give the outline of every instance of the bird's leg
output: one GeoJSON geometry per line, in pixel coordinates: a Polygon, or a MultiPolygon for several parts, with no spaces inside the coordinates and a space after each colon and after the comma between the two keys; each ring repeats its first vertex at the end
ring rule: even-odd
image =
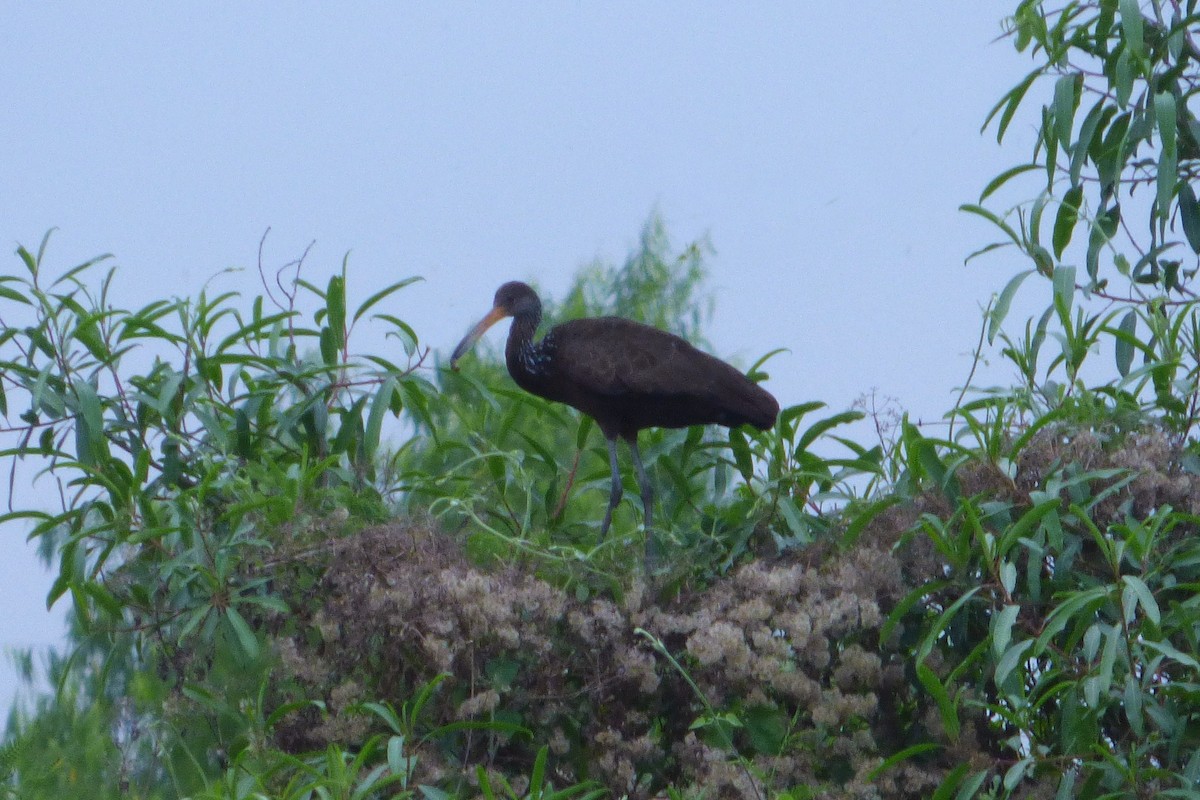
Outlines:
{"type": "Polygon", "coordinates": [[[615,439],[609,437],[606,441],[608,447],[612,481],[609,502],[602,525],[600,536],[601,542],[605,539],[611,523],[613,513],[622,498],[623,491],[619,469],[617,453],[617,443],[615,439]]]}
{"type": "Polygon", "coordinates": [[[644,510],[645,543],[644,548],[644,569],[648,578],[654,575],[660,564],[662,555],[660,544],[655,538],[652,525],[653,491],[651,483],[648,478],[635,439],[629,441],[631,453],[639,483],[644,510]]]}
{"type": "Polygon", "coordinates": [[[647,475],[635,440],[630,440],[629,445],[639,484],[644,510],[645,528],[648,534],[652,527],[652,516],[653,490],[647,475]]]}

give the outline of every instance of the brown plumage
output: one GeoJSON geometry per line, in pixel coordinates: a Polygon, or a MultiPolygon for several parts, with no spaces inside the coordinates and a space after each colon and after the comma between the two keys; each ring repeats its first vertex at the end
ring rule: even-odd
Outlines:
{"type": "Polygon", "coordinates": [[[618,316],[567,321],[550,329],[538,343],[532,340],[541,319],[542,305],[534,290],[522,282],[508,282],[496,292],[493,308],[455,348],[450,364],[452,368],[487,328],[504,317],[514,317],[506,345],[506,365],[513,380],[526,391],[550,400],[566,403],[595,419],[607,440],[612,476],[610,499],[600,533],[605,537],[622,494],[615,440],[622,437],[629,443],[640,486],[647,531],[651,526],[653,494],[637,446],[637,432],[646,427],[678,428],[701,424],[718,424],[733,428],[747,423],[763,430],[773,427],[780,407],[773,396],[728,364],[699,350],[678,336],[618,316]]]}

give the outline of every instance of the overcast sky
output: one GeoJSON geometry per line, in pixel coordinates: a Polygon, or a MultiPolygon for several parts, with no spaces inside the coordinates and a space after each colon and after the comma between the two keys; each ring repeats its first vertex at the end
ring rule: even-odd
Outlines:
{"type": "MultiPolygon", "coordinates": [[[[257,243],[268,225],[267,263],[283,264],[315,240],[305,276],[322,285],[349,250],[351,301],[401,276],[422,275],[425,281],[394,296],[386,311],[406,319],[444,357],[506,279],[535,280],[550,294],[563,292],[576,268],[597,258],[620,263],[651,212],[661,213],[677,246],[707,235],[716,251],[709,264],[717,312],[708,336],[717,354],[747,364],[776,347],[791,350],[770,362],[768,387],[786,405],[820,399],[840,411],[874,388],[925,421],[940,418],[967,374],[984,303],[1020,266],[1011,255],[962,264],[965,256],[994,238],[982,222],[959,212],[996,173],[1029,157],[1029,116],[1002,149],[980,126],[990,107],[1031,68],[999,34],[1014,2],[943,0],[919,3],[611,3],[143,4],[117,13],[84,3],[12,3],[5,5],[5,45],[0,51],[0,171],[0,240],[5,274],[21,269],[11,251],[20,243],[32,248],[55,226],[48,262],[53,272],[107,251],[117,257],[116,303],[128,308],[165,296],[195,294],[212,275],[232,266],[248,271],[219,278],[219,286],[257,292],[257,243]]],[[[41,647],[60,638],[62,608],[43,610],[50,577],[36,565],[23,528],[11,525],[0,575],[0,646],[41,647]]],[[[0,675],[0,704],[7,708],[14,681],[7,663],[0,675]]],[[[18,485],[18,506],[39,489],[18,485]]]]}

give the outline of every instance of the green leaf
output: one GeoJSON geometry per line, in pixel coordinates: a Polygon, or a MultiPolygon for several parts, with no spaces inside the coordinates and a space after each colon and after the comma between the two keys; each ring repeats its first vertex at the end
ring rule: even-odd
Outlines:
{"type": "Polygon", "coordinates": [[[1055,267],[1053,275],[1054,296],[1056,305],[1059,305],[1064,312],[1070,312],[1075,290],[1075,268],[1071,266],[1060,265],[1055,267]]]}
{"type": "Polygon", "coordinates": [[[779,499],[778,504],[779,509],[789,530],[799,540],[806,543],[812,540],[811,529],[805,522],[793,498],[784,496],[779,499]]]}
{"type": "Polygon", "coordinates": [[[1137,319],[1137,311],[1130,310],[1124,316],[1118,328],[1122,335],[1116,337],[1115,348],[1116,365],[1120,375],[1125,378],[1128,374],[1133,360],[1134,348],[1132,342],[1135,338],[1137,319]]]}
{"type": "Polygon", "coordinates": [[[330,278],[326,294],[326,301],[328,312],[328,326],[333,338],[333,344],[336,351],[341,352],[345,346],[345,328],[346,316],[345,293],[345,280],[344,275],[335,275],[330,278]]]}
{"type": "Polygon", "coordinates": [[[388,769],[396,776],[404,775],[406,780],[410,775],[413,764],[411,760],[404,758],[403,753],[404,737],[400,735],[394,735],[388,738],[386,753],[388,769]]]}
{"type": "Polygon", "coordinates": [[[988,338],[988,343],[993,344],[1002,324],[1010,309],[1011,304],[1016,292],[1025,279],[1034,274],[1036,270],[1025,270],[1010,279],[1000,294],[989,315],[988,338]]]}
{"type": "Polygon", "coordinates": [[[36,277],[38,270],[38,263],[32,254],[23,246],[18,245],[16,252],[33,277],[36,277]]]}
{"type": "Polygon", "coordinates": [[[839,426],[856,422],[865,416],[862,412],[854,411],[849,411],[836,414],[815,423],[811,426],[796,440],[795,450],[805,450],[827,432],[839,426]]]}
{"type": "Polygon", "coordinates": [[[239,457],[248,459],[253,457],[253,452],[251,444],[251,437],[250,420],[245,408],[238,408],[235,414],[235,426],[234,451],[239,457]]]}
{"type": "Polygon", "coordinates": [[[1186,238],[1194,253],[1200,254],[1200,209],[1195,192],[1189,182],[1182,181],[1179,186],[1178,199],[1179,215],[1186,238]]]}
{"type": "Polygon", "coordinates": [[[973,598],[983,587],[975,586],[961,596],[940,614],[934,623],[926,628],[925,635],[917,649],[917,659],[922,660],[932,651],[934,643],[944,634],[951,621],[961,608],[973,598]]]}
{"type": "Polygon", "coordinates": [[[420,276],[414,276],[396,282],[384,288],[373,294],[362,303],[355,312],[353,320],[357,321],[372,307],[395,292],[416,282],[423,280],[420,276]]]}
{"type": "MultiPolygon", "coordinates": [[[[296,315],[292,312],[283,312],[278,314],[255,319],[244,325],[240,324],[233,332],[224,337],[212,352],[216,356],[221,356],[226,350],[244,347],[248,342],[260,340],[267,337],[277,324],[296,315]]],[[[209,318],[207,328],[211,328],[214,321],[230,314],[237,316],[232,309],[226,309],[209,318]]]]}
{"type": "Polygon", "coordinates": [[[1072,188],[1080,186],[1080,177],[1083,165],[1089,153],[1094,151],[1093,145],[1101,138],[1096,134],[1103,120],[1115,113],[1115,108],[1110,105],[1107,97],[1102,97],[1092,108],[1081,123],[1077,140],[1071,149],[1069,183],[1072,188]]]}
{"type": "Polygon", "coordinates": [[[755,751],[764,755],[773,756],[781,752],[786,743],[791,721],[789,714],[777,707],[761,706],[747,708],[742,716],[747,737],[755,751]]]}
{"type": "Polygon", "coordinates": [[[94,317],[88,317],[80,320],[72,334],[72,338],[81,343],[96,360],[105,364],[111,356],[107,346],[101,336],[97,321],[94,317]]]}
{"type": "Polygon", "coordinates": [[[1038,655],[1043,652],[1051,640],[1056,636],[1072,621],[1077,621],[1084,616],[1078,613],[1086,606],[1105,602],[1108,598],[1108,589],[1104,586],[1097,586],[1088,589],[1077,591],[1052,610],[1044,622],[1042,631],[1036,640],[1033,655],[1038,655]]]}
{"type": "Polygon", "coordinates": [[[177,486],[182,472],[182,464],[180,456],[180,445],[178,440],[174,438],[163,439],[162,448],[163,463],[162,470],[163,479],[167,486],[177,486]]]}
{"type": "Polygon", "coordinates": [[[91,598],[101,609],[114,619],[121,619],[123,612],[123,607],[119,600],[105,587],[101,583],[94,581],[85,581],[82,585],[85,594],[91,598]]]}
{"type": "Polygon", "coordinates": [[[530,779],[529,793],[528,794],[529,800],[541,800],[541,796],[544,788],[544,779],[548,754],[548,746],[543,746],[537,753],[530,779]]]}
{"type": "Polygon", "coordinates": [[[411,357],[416,351],[419,341],[414,329],[402,320],[392,315],[386,314],[377,314],[372,318],[385,321],[393,325],[398,330],[387,332],[386,337],[399,339],[407,356],[411,357]]]}
{"type": "Polygon", "coordinates": [[[1021,174],[1038,169],[1040,165],[1033,163],[1030,163],[1016,166],[1004,171],[994,178],[986,185],[979,198],[979,203],[982,204],[984,200],[1000,188],[1011,179],[1021,174]]]}
{"type": "Polygon", "coordinates": [[[917,755],[941,749],[942,745],[931,743],[920,743],[905,748],[891,756],[869,772],[867,776],[867,781],[875,781],[883,773],[917,755]]]}
{"type": "Polygon", "coordinates": [[[1002,141],[1008,126],[1029,88],[1037,78],[1043,74],[1040,68],[1031,72],[1002,98],[989,113],[980,130],[981,134],[998,112],[1003,108],[1003,112],[997,127],[997,144],[1002,141]]]}
{"type": "Polygon", "coordinates": [[[1022,781],[1034,765],[1034,759],[1027,757],[1018,761],[1006,771],[1003,781],[1004,788],[1010,792],[1014,790],[1022,781]]]}
{"type": "Polygon", "coordinates": [[[320,330],[320,350],[323,361],[326,365],[333,367],[338,365],[340,351],[337,342],[337,336],[328,325],[320,330]]]}
{"type": "MultiPolygon", "coordinates": [[[[485,800],[495,800],[496,796],[493,788],[491,784],[491,779],[487,771],[482,764],[476,765],[476,775],[478,784],[485,800]]],[[[425,800],[434,800],[427,795],[425,800]]]]}
{"type": "Polygon", "coordinates": [[[997,547],[998,552],[1002,555],[1006,554],[1021,538],[1029,536],[1042,519],[1059,507],[1061,503],[1056,496],[1039,502],[1027,511],[1003,533],[998,542],[997,547]]]}
{"type": "Polygon", "coordinates": [[[1072,131],[1078,95],[1079,77],[1076,73],[1072,72],[1059,78],[1055,85],[1054,91],[1053,110],[1055,128],[1054,133],[1056,138],[1063,150],[1071,151],[1072,131]]]}
{"type": "MultiPolygon", "coordinates": [[[[1172,16],[1170,32],[1167,40],[1168,46],[1168,52],[1172,61],[1178,62],[1183,52],[1184,40],[1186,29],[1181,23],[1178,7],[1172,16]]],[[[1195,0],[1190,5],[1191,9],[1195,10],[1195,0]]],[[[1194,14],[1191,19],[1194,24],[1195,18],[1194,14]]]]}
{"type": "MultiPolygon", "coordinates": [[[[1040,247],[1042,220],[1047,202],[1053,197],[1047,192],[1041,192],[1034,200],[1029,211],[1028,234],[1028,244],[1040,247]]],[[[1043,274],[1050,275],[1051,269],[1045,269],[1043,274]]],[[[1046,256],[1047,263],[1051,260],[1047,251],[1046,256]]]]}
{"type": "Polygon", "coordinates": [[[745,435],[742,431],[732,428],[728,431],[728,440],[735,463],[744,480],[749,483],[753,478],[753,460],[749,445],[745,435]]]}
{"type": "MultiPolygon", "coordinates": [[[[1107,694],[1111,688],[1114,664],[1115,664],[1118,645],[1125,647],[1125,643],[1123,638],[1115,627],[1109,629],[1105,641],[1105,645],[1101,657],[1097,686],[1099,693],[1107,694]]],[[[1097,705],[1098,699],[1089,702],[1093,707],[1097,705]]]]}
{"type": "Polygon", "coordinates": [[[1086,256],[1086,267],[1089,278],[1094,282],[1098,279],[1099,269],[1099,258],[1101,250],[1112,238],[1115,234],[1120,221],[1121,208],[1119,203],[1114,205],[1097,216],[1090,228],[1088,248],[1086,256]]]}
{"type": "MultiPolygon", "coordinates": [[[[1053,186],[1054,179],[1057,166],[1057,156],[1060,144],[1057,134],[1058,129],[1054,119],[1054,115],[1051,107],[1047,106],[1042,109],[1041,135],[1045,148],[1045,161],[1044,165],[1047,175],[1047,189],[1053,186]]],[[[1063,145],[1069,145],[1069,142],[1064,142],[1063,145]]],[[[1038,237],[1034,236],[1035,242],[1038,237]]]]}
{"type": "Polygon", "coordinates": [[[1079,210],[1082,202],[1083,186],[1076,186],[1068,190],[1059,206],[1055,221],[1052,239],[1055,257],[1061,260],[1063,252],[1071,240],[1078,218],[1079,210]]]}
{"type": "Polygon", "coordinates": [[[1140,738],[1144,736],[1143,703],[1143,692],[1136,676],[1130,673],[1125,676],[1123,699],[1123,709],[1134,735],[1140,738]]]}
{"type": "Polygon", "coordinates": [[[972,260],[995,250],[1013,246],[1013,242],[993,242],[971,252],[964,260],[964,264],[969,264],[972,260]]]}
{"type": "Polygon", "coordinates": [[[1020,605],[1007,605],[993,619],[992,645],[994,654],[998,656],[1004,653],[1010,642],[1012,629],[1020,610],[1020,605]]]}
{"type": "Polygon", "coordinates": [[[1114,71],[1114,85],[1118,107],[1127,108],[1132,94],[1134,75],[1130,48],[1126,47],[1122,50],[1117,59],[1114,71]]]}
{"type": "Polygon", "coordinates": [[[981,206],[976,204],[964,204],[959,206],[959,210],[968,213],[973,214],[991,222],[998,227],[1018,246],[1022,245],[1021,239],[1013,229],[1001,218],[992,212],[981,206]]]}
{"type": "Polygon", "coordinates": [[[371,459],[377,451],[380,443],[382,426],[385,415],[391,406],[392,398],[396,391],[396,380],[395,376],[389,376],[384,381],[372,399],[367,424],[365,429],[363,446],[367,459],[371,459]]]}
{"type": "MultiPolygon", "coordinates": [[[[1140,605],[1147,618],[1157,626],[1161,620],[1160,610],[1152,592],[1142,579],[1133,575],[1125,575],[1121,577],[1126,586],[1124,593],[1125,598],[1136,597],[1136,604],[1126,602],[1127,607],[1131,609],[1133,605],[1140,605]]],[[[1126,618],[1126,623],[1133,622],[1132,614],[1127,613],[1126,618]]]]}
{"type": "Polygon", "coordinates": [[[94,388],[89,382],[80,380],[74,385],[78,406],[78,412],[76,420],[76,451],[80,462],[89,466],[95,466],[108,459],[108,451],[103,422],[101,402],[94,388]]]}
{"type": "Polygon", "coordinates": [[[989,775],[989,771],[985,769],[977,772],[968,780],[963,784],[961,789],[955,797],[955,800],[972,800],[976,797],[979,790],[989,775]]]}
{"type": "Polygon", "coordinates": [[[23,295],[15,290],[9,288],[0,284],[0,298],[6,299],[21,303],[25,305],[34,305],[31,301],[23,295]]]}
{"type": "Polygon", "coordinates": [[[917,587],[906,594],[889,614],[887,619],[881,627],[879,637],[880,645],[886,644],[891,637],[896,627],[909,612],[922,599],[943,589],[948,585],[948,581],[940,580],[927,583],[917,587]]]}
{"type": "Polygon", "coordinates": [[[930,800],[950,800],[952,794],[956,788],[958,788],[969,769],[969,764],[965,762],[961,762],[956,766],[944,777],[934,793],[930,796],[930,800]]]}
{"type": "Polygon", "coordinates": [[[895,505],[904,503],[905,499],[898,494],[887,495],[863,508],[856,509],[850,522],[841,538],[842,547],[849,548],[854,546],[863,532],[879,513],[895,505]]]}
{"type": "Polygon", "coordinates": [[[576,448],[581,451],[585,446],[590,432],[594,426],[594,420],[590,417],[586,415],[580,415],[580,419],[577,430],[576,437],[576,448]]]}
{"type": "Polygon", "coordinates": [[[1074,787],[1078,771],[1071,769],[1062,770],[1062,776],[1060,779],[1058,789],[1055,795],[1055,800],[1071,800],[1077,796],[1074,791],[1074,787]]]}
{"type": "Polygon", "coordinates": [[[1181,651],[1164,641],[1147,641],[1142,642],[1143,646],[1147,647],[1156,651],[1167,657],[1172,659],[1194,670],[1200,670],[1200,662],[1191,656],[1181,651]]]}
{"type": "Polygon", "coordinates": [[[1094,143],[1091,154],[1103,192],[1111,189],[1119,178],[1129,156],[1126,146],[1127,138],[1132,119],[1131,112],[1123,112],[1113,120],[1099,144],[1094,143]]]}
{"type": "MultiPolygon", "coordinates": [[[[52,286],[57,286],[63,283],[68,282],[78,285],[84,285],[81,281],[77,279],[77,275],[106,260],[113,258],[112,254],[106,253],[88,260],[68,270],[53,281],[52,286]]],[[[37,260],[40,265],[43,260],[45,248],[48,240],[44,238],[38,253],[37,260]]],[[[112,274],[110,270],[109,278],[112,274]]]]}
{"type": "Polygon", "coordinates": [[[1171,92],[1160,92],[1154,96],[1155,118],[1160,137],[1160,154],[1158,163],[1156,200],[1159,214],[1164,219],[1170,215],[1170,202],[1173,196],[1178,178],[1177,170],[1178,164],[1176,141],[1176,100],[1171,92]]]}
{"type": "Polygon", "coordinates": [[[1144,20],[1141,14],[1138,0],[1119,0],[1119,5],[1125,45],[1136,58],[1144,58],[1146,54],[1144,39],[1144,20]]]}
{"type": "Polygon", "coordinates": [[[245,654],[251,659],[257,659],[259,654],[259,642],[244,618],[232,605],[225,609],[226,613],[226,618],[245,654]]]}
{"type": "Polygon", "coordinates": [[[998,660],[994,672],[994,681],[997,687],[1003,688],[1006,684],[1009,676],[1024,660],[1026,651],[1031,647],[1032,643],[1028,640],[1024,640],[1011,645],[998,660]]]}
{"type": "Polygon", "coordinates": [[[957,740],[960,729],[960,724],[955,706],[946,689],[931,669],[926,664],[922,663],[917,665],[917,675],[922,685],[933,697],[938,707],[946,734],[951,741],[957,740]]]}

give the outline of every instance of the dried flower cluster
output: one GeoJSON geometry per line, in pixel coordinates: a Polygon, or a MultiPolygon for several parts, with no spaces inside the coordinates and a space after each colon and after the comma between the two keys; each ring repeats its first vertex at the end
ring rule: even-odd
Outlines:
{"type": "Polygon", "coordinates": [[[937,563],[917,546],[893,552],[898,536],[912,521],[912,512],[883,514],[849,553],[819,547],[793,558],[751,563],[703,589],[684,593],[660,608],[636,583],[620,602],[596,598],[580,600],[515,565],[489,571],[472,564],[451,538],[427,525],[391,525],[327,543],[325,570],[310,613],[293,635],[279,637],[277,648],[288,676],[305,695],[325,698],[329,714],[295,714],[279,739],[300,750],[363,733],[364,717],[345,713],[354,702],[385,699],[398,707],[441,672],[449,674],[418,722],[424,732],[455,721],[513,720],[533,731],[533,739],[482,731],[455,734],[454,743],[420,752],[420,780],[444,779],[456,773],[471,782],[477,764],[510,776],[523,773],[537,748],[548,743],[559,782],[598,779],[617,796],[650,797],[670,783],[715,797],[757,797],[793,786],[832,787],[818,796],[830,798],[914,798],[926,796],[953,762],[904,766],[873,780],[868,774],[888,756],[908,745],[913,731],[928,737],[925,699],[910,695],[905,663],[895,642],[879,647],[880,626],[901,596],[926,577],[910,573],[937,563]],[[695,680],[707,706],[674,667],[634,631],[640,627],[657,637],[695,680]],[[721,728],[722,714],[734,714],[740,726],[721,728]],[[729,740],[746,761],[733,759],[729,740]]]}
{"type": "Polygon", "coordinates": [[[1099,523],[1118,521],[1127,513],[1141,519],[1164,505],[1193,514],[1200,513],[1200,475],[1183,467],[1189,453],[1167,433],[1154,426],[1126,432],[1047,426],[1032,437],[1018,458],[1017,485],[1023,490],[1044,487],[1048,476],[1065,467],[1080,471],[1120,470],[1121,474],[1116,480],[1127,475],[1131,478],[1128,484],[1105,499],[1099,508],[1093,510],[1091,518],[1099,523]]]}

